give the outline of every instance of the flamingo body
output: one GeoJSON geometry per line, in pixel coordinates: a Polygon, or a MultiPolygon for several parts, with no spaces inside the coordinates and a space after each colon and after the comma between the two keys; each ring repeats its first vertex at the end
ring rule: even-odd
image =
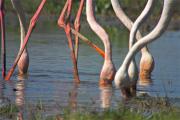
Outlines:
{"type": "Polygon", "coordinates": [[[19,58],[18,66],[19,74],[26,74],[28,72],[29,62],[29,57],[28,52],[26,49],[21,56],[20,60],[19,58]]]}
{"type": "Polygon", "coordinates": [[[86,10],[87,20],[92,30],[99,36],[102,41],[104,45],[105,51],[105,57],[103,66],[101,70],[99,84],[100,86],[104,86],[111,85],[111,84],[114,79],[114,75],[115,77],[116,70],[112,61],[112,51],[111,44],[109,40],[109,37],[105,30],[98,24],[95,18],[93,10],[93,1],[91,0],[87,0],[86,3],[86,10]]]}
{"type": "Polygon", "coordinates": [[[114,78],[116,71],[114,65],[111,61],[105,61],[103,66],[101,70],[100,77],[100,81],[99,82],[100,86],[105,86],[109,84],[111,84],[114,79],[114,78]]]}
{"type": "MultiPolygon", "coordinates": [[[[19,21],[20,25],[20,30],[21,36],[20,49],[22,48],[23,44],[27,29],[26,25],[26,21],[25,14],[24,14],[22,6],[20,1],[18,0],[11,0],[13,6],[16,11],[19,21]]],[[[18,62],[18,66],[19,74],[26,74],[28,72],[29,62],[29,57],[27,48],[25,47],[24,51],[23,51],[22,55],[19,60],[18,62]]]]}
{"type": "Polygon", "coordinates": [[[145,52],[141,53],[143,54],[140,60],[140,71],[139,76],[142,83],[143,81],[143,79],[149,79],[152,77],[150,76],[152,71],[153,71],[155,63],[154,62],[153,58],[151,54],[148,53],[150,52],[145,52]]]}
{"type": "MultiPolygon", "coordinates": [[[[130,32],[133,26],[133,22],[130,19],[124,12],[120,5],[118,0],[111,0],[111,2],[113,9],[115,13],[118,18],[126,28],[127,28],[130,32]]],[[[141,49],[141,53],[142,53],[141,59],[144,59],[140,61],[140,68],[141,68],[139,72],[141,73],[145,71],[143,71],[144,69],[148,70],[148,68],[142,68],[148,65],[150,65],[150,64],[147,63],[152,63],[151,66],[149,66],[150,70],[148,71],[152,71],[154,69],[150,69],[155,67],[153,67],[154,65],[154,61],[153,57],[150,53],[146,45],[145,47],[141,49]],[[145,53],[149,54],[149,57],[150,55],[152,59],[146,58],[146,55],[145,53]],[[143,63],[143,64],[141,63],[142,61],[143,63]],[[143,56],[144,54],[145,56],[143,56]]],[[[134,66],[130,65],[130,67],[128,71],[130,76],[131,80],[134,75],[134,79],[137,79],[137,75],[136,74],[134,74],[138,72],[137,66],[134,66]]],[[[137,30],[136,39],[138,40],[142,38],[142,36],[139,30],[137,30]]],[[[129,47],[131,48],[134,42],[134,40],[130,40],[132,41],[129,41],[129,47]]],[[[152,6],[147,6],[146,9],[148,8],[149,10],[153,9],[150,7],[152,6]]],[[[153,1],[148,1],[150,2],[149,3],[151,2],[151,5],[153,4],[153,1]]],[[[152,75],[151,74],[151,72],[147,72],[150,74],[148,76],[152,75]]],[[[135,37],[134,35],[133,37],[135,37]]],[[[140,80],[141,82],[141,79],[140,80]]]]}
{"type": "MultiPolygon", "coordinates": [[[[123,96],[128,96],[129,90],[125,88],[122,87],[125,86],[129,86],[128,88],[132,87],[131,86],[131,84],[128,79],[129,79],[128,77],[124,77],[124,78],[121,76],[127,76],[127,70],[131,61],[134,57],[135,54],[146,45],[149,43],[153,42],[155,40],[163,34],[168,26],[168,25],[170,22],[172,14],[173,6],[176,0],[164,0],[164,4],[161,16],[159,21],[155,28],[148,34],[144,37],[135,43],[130,50],[124,60],[123,63],[119,69],[115,76],[115,82],[116,86],[117,86],[121,87],[123,96]],[[126,84],[128,83],[129,85],[126,84]]],[[[133,93],[130,93],[130,95],[133,95],[133,93]]],[[[149,14],[148,12],[147,14],[149,14]]]]}

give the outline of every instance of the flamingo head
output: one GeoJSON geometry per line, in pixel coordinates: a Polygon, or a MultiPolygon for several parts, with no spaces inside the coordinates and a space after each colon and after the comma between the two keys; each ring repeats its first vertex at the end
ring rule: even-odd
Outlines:
{"type": "Polygon", "coordinates": [[[112,81],[113,81],[115,76],[116,70],[113,63],[111,62],[105,62],[101,71],[99,84],[102,88],[104,85],[104,87],[112,85],[112,81]]]}
{"type": "Polygon", "coordinates": [[[122,66],[117,72],[115,76],[115,86],[118,88],[120,88],[121,92],[123,98],[128,99],[136,95],[136,85],[135,83],[137,82],[132,82],[129,77],[128,73],[122,66]]]}

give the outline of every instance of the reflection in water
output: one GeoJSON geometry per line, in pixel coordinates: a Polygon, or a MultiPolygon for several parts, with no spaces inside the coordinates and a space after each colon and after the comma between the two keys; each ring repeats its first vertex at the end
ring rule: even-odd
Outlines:
{"type": "Polygon", "coordinates": [[[1,79],[0,84],[0,108],[2,106],[4,93],[3,92],[3,84],[1,79]]]}
{"type": "Polygon", "coordinates": [[[147,97],[151,96],[149,91],[143,90],[139,90],[141,91],[137,91],[137,96],[140,97],[147,97]]]}
{"type": "Polygon", "coordinates": [[[10,100],[8,98],[4,96],[4,85],[5,85],[3,80],[0,80],[0,108],[4,107],[10,104],[10,100]]]}
{"type": "Polygon", "coordinates": [[[0,80],[0,108],[5,106],[6,105],[4,96],[3,87],[4,85],[2,80],[0,80]]]}
{"type": "Polygon", "coordinates": [[[25,81],[27,77],[27,75],[18,75],[17,79],[18,78],[17,84],[16,82],[15,93],[16,97],[15,101],[17,108],[18,106],[19,112],[17,118],[17,120],[23,120],[23,116],[24,106],[25,101],[24,97],[25,81]]]}
{"type": "Polygon", "coordinates": [[[112,87],[110,86],[106,86],[108,87],[100,87],[101,92],[100,96],[101,104],[101,108],[109,108],[111,106],[112,92],[112,87]]]}
{"type": "Polygon", "coordinates": [[[139,82],[137,83],[141,86],[148,86],[153,84],[153,82],[151,78],[151,77],[144,76],[140,75],[139,78],[139,82]]]}
{"type": "MultiPolygon", "coordinates": [[[[141,75],[140,74],[138,84],[141,88],[150,86],[150,88],[153,83],[153,79],[152,81],[151,76],[141,75]]],[[[142,90],[138,91],[138,96],[150,96],[150,94],[147,90],[143,89],[145,90],[141,89],[142,90]]]]}
{"type": "Polygon", "coordinates": [[[72,111],[73,109],[73,111],[76,110],[78,101],[77,102],[78,90],[79,84],[74,83],[73,86],[72,90],[69,92],[69,105],[72,111]]]}

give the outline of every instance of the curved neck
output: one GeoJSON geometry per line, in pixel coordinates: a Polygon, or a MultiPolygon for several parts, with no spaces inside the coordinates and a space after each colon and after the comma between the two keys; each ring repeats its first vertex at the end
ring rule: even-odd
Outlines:
{"type": "Polygon", "coordinates": [[[26,24],[26,20],[25,15],[23,11],[22,4],[21,6],[20,0],[11,0],[13,6],[16,11],[16,13],[17,13],[20,25],[21,39],[20,48],[22,48],[23,42],[27,31],[26,27],[27,29],[26,24]]]}
{"type": "Polygon", "coordinates": [[[135,38],[137,31],[142,23],[147,19],[150,14],[153,7],[154,1],[155,0],[148,0],[148,1],[144,9],[140,15],[136,20],[134,23],[130,32],[129,43],[130,41],[129,48],[130,49],[132,47],[135,42],[135,38]]]}
{"type": "Polygon", "coordinates": [[[147,35],[134,44],[133,46],[128,53],[122,65],[122,67],[126,67],[124,68],[128,69],[128,67],[132,59],[137,52],[143,47],[149,43],[153,41],[162,35],[166,29],[171,19],[172,13],[172,8],[174,7],[172,7],[175,1],[176,0],[164,0],[164,4],[162,13],[159,21],[155,28],[147,35]]]}
{"type": "Polygon", "coordinates": [[[124,12],[120,5],[118,0],[111,0],[111,3],[114,11],[119,20],[124,24],[124,27],[125,25],[127,29],[128,27],[128,30],[131,30],[133,23],[129,18],[124,12]]]}
{"type": "Polygon", "coordinates": [[[110,61],[112,60],[111,45],[109,39],[109,38],[106,32],[96,21],[94,14],[93,4],[92,0],[86,0],[86,10],[87,20],[92,30],[99,36],[103,43],[105,48],[105,60],[109,60],[110,61]]]}
{"type": "MultiPolygon", "coordinates": [[[[115,13],[118,18],[126,28],[130,31],[133,25],[132,19],[131,21],[129,18],[124,12],[120,5],[118,0],[111,0],[111,2],[113,9],[115,13]]],[[[142,36],[139,30],[137,32],[136,39],[138,40],[142,38],[142,36]]],[[[146,47],[144,47],[140,50],[144,51],[148,51],[148,48],[146,47]]]]}

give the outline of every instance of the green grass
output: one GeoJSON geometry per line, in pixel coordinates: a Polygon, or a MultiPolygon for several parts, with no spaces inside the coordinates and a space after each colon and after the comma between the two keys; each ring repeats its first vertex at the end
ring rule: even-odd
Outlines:
{"type": "Polygon", "coordinates": [[[54,116],[50,116],[46,119],[49,120],[179,120],[180,116],[180,108],[178,107],[172,106],[169,101],[170,100],[165,97],[149,97],[145,96],[147,97],[138,97],[131,100],[127,102],[119,104],[118,108],[108,109],[101,111],[95,110],[91,110],[87,108],[89,107],[85,108],[77,109],[77,111],[73,111],[68,108],[64,110],[63,114],[54,116]]]}
{"type": "MultiPolygon", "coordinates": [[[[60,110],[59,114],[50,116],[45,114],[47,112],[45,107],[41,101],[34,105],[26,105],[25,111],[28,112],[28,116],[23,116],[26,118],[24,119],[33,120],[179,120],[180,116],[180,108],[176,106],[176,107],[172,105],[167,97],[158,97],[140,96],[142,97],[137,97],[132,99],[128,101],[123,101],[119,103],[118,107],[115,108],[103,109],[90,108],[90,106],[82,107],[80,107],[76,109],[70,109],[70,107],[64,108],[65,107],[56,108],[60,110]]],[[[4,116],[7,118],[14,120],[18,113],[18,109],[15,105],[11,104],[0,108],[0,116],[4,116]]]]}
{"type": "Polygon", "coordinates": [[[18,112],[18,108],[13,104],[10,104],[6,105],[2,107],[0,107],[0,115],[1,117],[5,117],[11,119],[15,118],[15,116],[16,116],[18,112]]]}
{"type": "Polygon", "coordinates": [[[69,112],[66,112],[63,117],[64,119],[65,120],[114,120],[123,119],[121,120],[126,119],[124,120],[128,119],[127,120],[133,119],[137,120],[136,119],[138,120],[144,118],[140,115],[129,111],[130,110],[124,109],[119,109],[117,110],[107,110],[103,112],[95,112],[97,111],[91,112],[87,111],[83,112],[77,112],[73,113],[69,112]]]}

